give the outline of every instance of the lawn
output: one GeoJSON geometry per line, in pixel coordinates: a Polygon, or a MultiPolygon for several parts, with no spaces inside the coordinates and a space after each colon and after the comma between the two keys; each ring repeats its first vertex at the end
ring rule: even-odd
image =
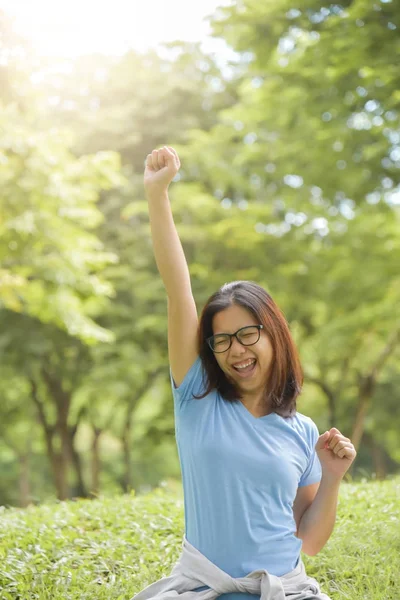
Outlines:
{"type": "MultiPolygon", "coordinates": [[[[169,574],[181,551],[184,527],[182,495],[166,485],[144,496],[127,495],[118,497],[47,504],[22,510],[0,508],[0,600],[128,600],[136,593],[154,581],[169,574]]],[[[334,600],[400,600],[400,478],[382,482],[344,483],[341,488],[337,523],[331,538],[323,550],[315,557],[303,556],[307,572],[319,581],[323,590],[334,600]]]]}

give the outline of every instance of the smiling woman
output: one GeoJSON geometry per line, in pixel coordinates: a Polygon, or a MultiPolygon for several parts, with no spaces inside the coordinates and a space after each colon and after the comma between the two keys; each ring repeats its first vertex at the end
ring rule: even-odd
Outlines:
{"type": "Polygon", "coordinates": [[[301,557],[301,549],[312,556],[320,551],[331,534],[335,521],[339,482],[354,459],[355,452],[350,441],[334,428],[320,436],[316,423],[296,410],[296,400],[301,390],[303,378],[298,354],[285,317],[267,292],[254,281],[237,281],[225,284],[207,300],[199,321],[187,263],[174,222],[167,189],[180,170],[180,158],[173,148],[165,146],[147,155],[145,163],[144,184],[148,204],[154,255],[168,297],[168,346],[176,435],[185,499],[185,530],[182,554],[170,576],[152,584],[135,596],[133,600],[149,600],[197,590],[200,598],[234,600],[281,600],[329,600],[315,580],[307,575],[301,557]]]}
{"type": "Polygon", "coordinates": [[[203,393],[194,397],[203,398],[209,394],[212,389],[217,389],[225,400],[237,401],[238,396],[252,414],[262,415],[274,411],[283,416],[289,416],[296,411],[296,399],[302,389],[303,377],[299,357],[284,316],[269,294],[254,282],[244,281],[227,283],[211,297],[204,308],[200,319],[199,330],[199,354],[207,376],[208,383],[203,393]]]}
{"type": "Polygon", "coordinates": [[[102,3],[95,0],[70,0],[66,2],[55,2],[51,0],[20,1],[10,0],[2,0],[2,7],[9,15],[15,17],[15,27],[17,31],[30,40],[36,52],[45,56],[74,57],[84,54],[96,52],[112,55],[121,55],[132,48],[143,52],[162,43],[179,39],[189,41],[205,39],[209,32],[209,27],[204,20],[206,16],[213,13],[218,6],[227,4],[227,0],[204,0],[198,3],[192,3],[185,0],[152,0],[152,2],[142,2],[122,0],[115,0],[111,3],[102,3]]]}

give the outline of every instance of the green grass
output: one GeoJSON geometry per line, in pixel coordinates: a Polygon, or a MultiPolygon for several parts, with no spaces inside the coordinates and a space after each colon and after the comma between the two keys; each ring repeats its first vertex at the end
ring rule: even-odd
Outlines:
{"type": "MultiPolygon", "coordinates": [[[[136,593],[154,581],[169,574],[180,553],[184,528],[182,496],[166,487],[143,496],[123,496],[112,499],[86,500],[33,507],[24,510],[6,509],[0,515],[0,600],[103,600],[128,600],[136,593]]],[[[302,556],[308,573],[316,578],[325,592],[334,600],[400,600],[400,479],[389,481],[341,485],[337,524],[331,538],[323,550],[315,557],[302,556]]]]}

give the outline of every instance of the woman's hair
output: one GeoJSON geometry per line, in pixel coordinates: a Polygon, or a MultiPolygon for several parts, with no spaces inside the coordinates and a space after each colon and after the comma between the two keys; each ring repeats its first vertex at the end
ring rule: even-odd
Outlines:
{"type": "Polygon", "coordinates": [[[198,349],[206,377],[205,392],[195,398],[203,398],[214,389],[218,390],[224,399],[232,401],[239,399],[239,393],[236,387],[226,376],[218,364],[216,359],[206,340],[214,334],[212,326],[214,315],[233,305],[241,306],[249,311],[255,318],[258,323],[263,325],[263,331],[267,333],[273,349],[273,356],[268,379],[265,390],[265,400],[271,407],[273,411],[284,417],[290,416],[296,412],[296,399],[301,392],[303,381],[303,374],[297,349],[291,335],[288,324],[283,314],[271,297],[262,287],[251,281],[235,281],[224,285],[210,297],[202,311],[199,324],[198,349]]]}

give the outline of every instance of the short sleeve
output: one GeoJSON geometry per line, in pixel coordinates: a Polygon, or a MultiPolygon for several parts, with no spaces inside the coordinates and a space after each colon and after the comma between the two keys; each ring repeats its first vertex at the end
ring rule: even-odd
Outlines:
{"type": "Polygon", "coordinates": [[[312,484],[320,482],[322,473],[321,465],[317,454],[315,450],[315,446],[319,437],[319,432],[317,427],[314,422],[310,420],[310,430],[309,434],[310,444],[310,454],[307,466],[300,479],[298,486],[301,487],[312,484]]]}
{"type": "Polygon", "coordinates": [[[192,399],[193,395],[201,395],[206,389],[205,384],[206,378],[200,357],[198,356],[196,360],[192,365],[186,374],[180,386],[176,387],[172,374],[171,367],[170,370],[170,377],[175,406],[180,408],[185,401],[192,399]]]}

